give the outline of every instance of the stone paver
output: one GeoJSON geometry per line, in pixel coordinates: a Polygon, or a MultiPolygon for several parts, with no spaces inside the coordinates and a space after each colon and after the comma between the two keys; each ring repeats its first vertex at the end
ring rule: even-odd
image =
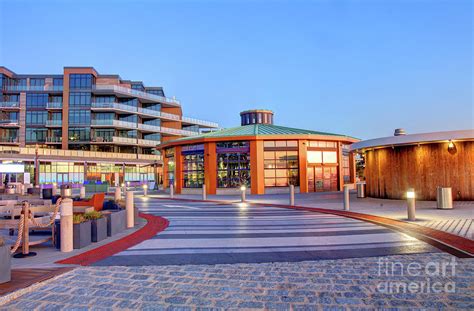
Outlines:
{"type": "Polygon", "coordinates": [[[44,284],[31,293],[26,294],[0,308],[4,310],[27,309],[45,310],[56,309],[138,309],[168,310],[215,309],[258,309],[301,310],[330,309],[345,307],[356,308],[423,308],[434,309],[447,308],[468,310],[474,308],[474,259],[456,259],[454,276],[452,270],[453,255],[435,253],[346,259],[297,262],[285,263],[198,265],[121,267],[80,267],[44,284]],[[430,292],[420,289],[413,291],[415,284],[429,283],[430,292]],[[436,267],[446,267],[444,276],[436,273],[436,267]],[[386,287],[394,289],[391,293],[384,292],[386,287]],[[403,284],[410,287],[403,293],[403,284]],[[441,293],[432,292],[441,288],[441,293]],[[400,288],[402,292],[397,292],[395,288],[400,288]],[[395,268],[392,274],[392,263],[395,268]]]}

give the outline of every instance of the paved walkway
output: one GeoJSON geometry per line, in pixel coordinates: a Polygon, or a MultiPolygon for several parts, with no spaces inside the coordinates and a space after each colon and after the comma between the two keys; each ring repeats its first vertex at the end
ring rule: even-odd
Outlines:
{"type": "MultiPolygon", "coordinates": [[[[417,201],[416,206],[417,224],[431,227],[434,223],[458,221],[468,224],[472,222],[474,218],[474,201],[453,201],[454,208],[450,210],[440,210],[436,208],[436,201],[417,201]]],[[[402,200],[393,200],[370,198],[357,198],[356,193],[352,191],[350,197],[350,210],[356,212],[391,218],[399,220],[407,221],[406,201],[402,200]]],[[[323,193],[308,193],[295,195],[295,204],[300,206],[324,208],[328,209],[343,210],[343,192],[325,192],[323,193]]],[[[247,195],[248,202],[282,204],[288,204],[289,198],[288,194],[273,194],[269,195],[247,195]]],[[[462,236],[470,239],[474,239],[474,224],[472,225],[463,227],[463,230],[450,230],[446,227],[439,226],[442,230],[462,236]]],[[[239,201],[240,197],[234,195],[220,196],[208,196],[208,200],[239,201]]],[[[201,195],[176,195],[177,198],[196,199],[201,200],[201,195]]],[[[169,197],[169,195],[161,194],[158,197],[169,197]]]]}
{"type": "Polygon", "coordinates": [[[91,308],[103,310],[123,309],[160,310],[203,310],[242,309],[315,310],[342,310],[349,308],[436,309],[474,310],[474,293],[473,289],[474,259],[456,259],[455,271],[448,265],[445,275],[433,273],[432,266],[452,263],[454,256],[439,253],[434,254],[421,254],[283,263],[216,265],[158,266],[132,267],[80,267],[53,280],[45,282],[32,292],[22,296],[6,305],[0,306],[0,310],[37,310],[84,309],[91,308]],[[407,269],[409,264],[421,266],[418,276],[408,276],[407,269]],[[392,273],[392,263],[397,266],[392,273]]]}
{"type": "Polygon", "coordinates": [[[130,266],[153,265],[199,264],[261,263],[266,262],[291,262],[309,260],[334,259],[431,252],[439,252],[436,248],[406,235],[374,224],[339,216],[262,206],[250,206],[246,204],[219,204],[208,202],[188,202],[137,198],[136,203],[142,212],[154,214],[167,218],[170,222],[169,228],[154,237],[115,255],[98,262],[94,265],[113,265],[130,266]]]}

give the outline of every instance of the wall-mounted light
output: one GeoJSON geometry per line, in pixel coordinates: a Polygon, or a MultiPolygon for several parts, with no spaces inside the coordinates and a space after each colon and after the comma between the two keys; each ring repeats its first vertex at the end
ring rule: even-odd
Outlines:
{"type": "Polygon", "coordinates": [[[451,140],[450,139],[448,143],[448,147],[447,149],[449,153],[453,155],[457,153],[457,149],[455,143],[451,140]]]}

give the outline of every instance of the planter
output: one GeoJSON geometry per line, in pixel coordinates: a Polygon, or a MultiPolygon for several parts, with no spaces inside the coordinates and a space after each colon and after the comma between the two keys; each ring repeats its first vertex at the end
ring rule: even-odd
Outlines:
{"type": "Polygon", "coordinates": [[[92,242],[98,242],[107,238],[107,219],[106,217],[102,217],[102,218],[91,220],[91,226],[92,242]]]}
{"type": "Polygon", "coordinates": [[[73,248],[75,249],[79,249],[87,246],[91,244],[92,240],[92,236],[91,221],[86,221],[81,223],[73,225],[73,248]]]}
{"type": "Polygon", "coordinates": [[[108,236],[112,236],[125,230],[126,226],[126,211],[124,210],[117,210],[119,211],[115,211],[108,213],[104,213],[107,218],[107,234],[108,236]]]}
{"type": "Polygon", "coordinates": [[[10,247],[7,245],[4,245],[0,246],[0,284],[6,283],[11,281],[11,260],[10,247]]]}

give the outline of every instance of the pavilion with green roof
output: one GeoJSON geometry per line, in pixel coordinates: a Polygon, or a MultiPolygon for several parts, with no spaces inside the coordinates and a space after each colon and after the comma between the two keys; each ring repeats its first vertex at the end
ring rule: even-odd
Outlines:
{"type": "Polygon", "coordinates": [[[180,138],[162,143],[158,148],[162,151],[164,164],[163,181],[165,188],[173,185],[175,193],[194,194],[202,192],[203,185],[207,194],[227,194],[238,193],[241,186],[245,186],[250,194],[259,194],[288,192],[289,185],[293,185],[297,192],[340,191],[345,183],[353,183],[355,176],[354,158],[349,151],[349,145],[359,140],[355,138],[345,135],[273,125],[273,112],[266,110],[250,110],[241,113],[242,126],[219,130],[194,136],[180,138]]]}

